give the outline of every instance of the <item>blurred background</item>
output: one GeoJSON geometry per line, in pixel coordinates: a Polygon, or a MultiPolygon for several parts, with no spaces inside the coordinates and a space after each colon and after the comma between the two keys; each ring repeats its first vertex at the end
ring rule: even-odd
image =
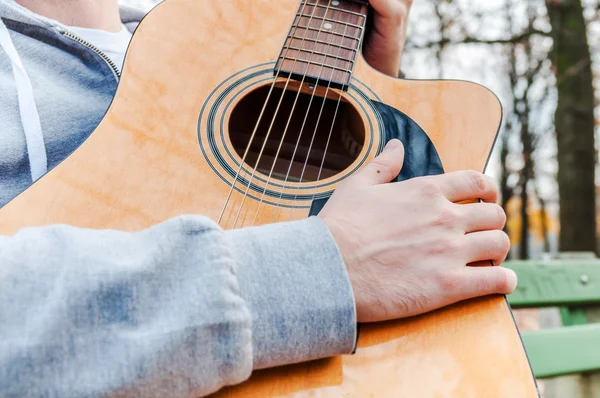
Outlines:
{"type": "MultiPolygon", "coordinates": [[[[520,270],[535,269],[524,279],[519,272],[520,290],[512,303],[514,310],[535,370],[541,369],[550,362],[558,370],[538,380],[544,398],[600,398],[600,374],[588,371],[600,367],[600,323],[590,329],[587,323],[600,322],[600,310],[591,308],[591,301],[600,302],[600,284],[595,281],[600,265],[582,262],[552,263],[557,258],[595,258],[598,247],[600,180],[597,176],[600,111],[600,92],[596,87],[600,74],[600,1],[593,0],[414,0],[409,20],[408,38],[403,63],[403,70],[409,79],[459,79],[473,81],[488,87],[499,97],[504,109],[503,125],[486,173],[495,177],[501,189],[501,203],[508,216],[506,230],[512,241],[510,260],[530,260],[525,263],[513,262],[520,270]],[[556,335],[541,337],[526,333],[548,328],[556,335]],[[571,329],[571,335],[562,333],[560,327],[582,325],[583,329],[571,329]],[[533,347],[544,338],[551,343],[533,347]],[[587,371],[574,373],[579,368],[587,371]]],[[[160,0],[122,0],[123,3],[149,10],[160,0]]]]}
{"type": "Polygon", "coordinates": [[[498,95],[504,108],[504,124],[487,173],[496,177],[501,188],[501,203],[509,217],[507,229],[512,241],[511,259],[533,259],[553,256],[560,252],[597,252],[596,198],[599,187],[594,171],[598,166],[596,137],[599,93],[594,87],[599,76],[600,46],[600,6],[598,0],[490,0],[482,1],[460,0],[453,1],[415,0],[410,18],[408,41],[404,63],[407,75],[416,78],[466,79],[480,83],[488,87],[498,95]]]}

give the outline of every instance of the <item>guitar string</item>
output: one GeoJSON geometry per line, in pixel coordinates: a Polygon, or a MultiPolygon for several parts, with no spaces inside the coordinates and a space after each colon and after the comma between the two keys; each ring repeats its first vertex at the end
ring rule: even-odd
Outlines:
{"type": "MultiPolygon", "coordinates": [[[[301,183],[304,176],[314,141],[317,134],[318,127],[322,116],[325,105],[327,101],[327,96],[329,91],[331,87],[331,79],[328,83],[317,121],[311,140],[306,158],[303,167],[300,178],[299,183],[301,183]]],[[[327,142],[329,143],[334,128],[337,115],[337,107],[335,112],[327,142]]],[[[339,107],[343,93],[340,89],[340,94],[338,98],[337,104],[339,107]]],[[[349,25],[345,24],[343,35],[346,35],[347,30],[349,25]]],[[[323,165],[325,160],[326,154],[326,150],[323,155],[322,161],[321,165],[323,165]]],[[[289,217],[291,220],[293,213],[293,208],[290,209],[289,217]]],[[[311,204],[314,199],[316,193],[313,193],[311,204]]],[[[319,177],[317,178],[317,182],[319,180],[322,167],[319,172],[319,177]]],[[[297,199],[297,193],[294,198],[295,203],[297,199]]],[[[356,39],[360,43],[360,39],[356,39]]],[[[340,48],[340,52],[338,55],[342,53],[340,48]]]]}
{"type": "MultiPolygon", "coordinates": [[[[219,226],[225,213],[233,192],[240,176],[241,171],[243,167],[250,148],[255,136],[272,94],[283,67],[283,63],[289,51],[289,47],[288,45],[284,52],[280,56],[282,59],[281,65],[276,74],[271,85],[263,106],[258,118],[252,134],[251,135],[238,169],[232,184],[230,188],[224,204],[217,222],[219,226]]],[[[309,0],[305,0],[301,3],[302,7],[300,8],[299,15],[303,15],[309,0]]],[[[289,35],[290,44],[300,24],[297,24],[289,35]]],[[[294,59],[294,63],[292,66],[292,71],[296,62],[294,59]]],[[[285,93],[285,90],[282,94],[282,97],[285,93]]],[[[290,80],[288,76],[288,82],[290,80]]]]}
{"type": "MultiPolygon", "coordinates": [[[[300,84],[290,115],[277,151],[276,153],[264,188],[253,220],[251,225],[254,226],[258,217],[262,205],[264,201],[265,194],[272,177],[276,163],[279,159],[279,155],[290,123],[305,80],[307,76],[304,75],[300,84]]],[[[310,102],[309,101],[308,108],[300,133],[299,140],[302,133],[314,96],[318,86],[318,78],[317,81],[314,85],[310,102]]],[[[324,17],[327,17],[327,13],[330,9],[331,0],[325,10],[324,17]]],[[[319,74],[319,79],[325,66],[324,62],[321,66],[319,74]]],[[[327,54],[332,43],[328,43],[325,54],[327,54]]],[[[315,49],[313,49],[310,56],[314,55],[315,49]]],[[[294,154],[291,159],[292,163],[295,156],[294,154]]],[[[316,37],[321,33],[321,30],[319,30],[316,37]]],[[[315,3],[315,8],[317,7],[318,1],[315,3]]],[[[336,8],[331,8],[333,11],[336,8]]],[[[315,44],[314,48],[316,48],[315,44]]]]}
{"type": "MultiPolygon", "coordinates": [[[[321,174],[324,164],[333,132],[339,109],[343,95],[341,90],[338,98],[332,124],[328,136],[324,150],[323,156],[317,177],[316,181],[319,181],[321,177],[321,174]]],[[[359,48],[360,50],[360,45],[364,38],[364,28],[363,28],[360,37],[357,52],[359,48]]],[[[314,202],[316,194],[317,193],[313,193],[310,203],[314,202]]],[[[366,14],[362,17],[364,18],[363,25],[364,27],[366,24],[366,18],[367,18],[366,14]]]]}
{"type": "MultiPolygon", "coordinates": [[[[284,182],[284,188],[287,183],[297,148],[298,148],[300,137],[297,141],[293,156],[289,166],[287,172],[284,182]]],[[[276,205],[275,212],[273,217],[273,221],[275,221],[277,216],[279,212],[281,199],[283,195],[283,190],[279,196],[279,200],[276,205]]],[[[326,103],[328,91],[330,87],[331,81],[329,81],[325,95],[323,99],[323,103],[326,103]]],[[[338,55],[341,54],[342,47],[338,45],[339,49],[338,55]]],[[[290,217],[294,209],[292,204],[290,211],[290,217]]],[[[348,26],[349,25],[345,24],[344,35],[346,31],[348,26]]],[[[310,154],[310,149],[307,155],[307,161],[310,154]]],[[[315,127],[315,132],[318,125],[318,123],[315,127]]],[[[331,75],[333,76],[334,70],[333,72],[333,68],[331,75]]],[[[296,195],[294,200],[297,199],[297,195],[296,195]]],[[[339,39],[342,41],[343,43],[343,39],[339,39]]],[[[302,135],[302,129],[300,133],[302,135]]],[[[314,97],[314,91],[313,94],[314,97]]],[[[311,100],[312,102],[312,97],[311,100]]]]}
{"type": "MultiPolygon", "coordinates": [[[[296,154],[300,140],[301,136],[303,133],[303,129],[302,129],[299,137],[289,166],[286,175],[284,182],[284,188],[288,181],[291,170],[296,154]]],[[[327,99],[328,90],[331,82],[329,80],[327,89],[323,98],[323,103],[321,108],[321,112],[315,126],[315,131],[318,127],[323,107],[323,105],[327,99]]],[[[279,212],[280,208],[280,204],[283,193],[282,189],[275,211],[273,218],[273,221],[275,221],[279,212]]],[[[294,209],[293,204],[297,198],[297,193],[292,202],[292,206],[290,206],[290,219],[293,213],[294,209]]],[[[311,104],[314,97],[315,92],[313,90],[313,97],[311,97],[311,104]]],[[[310,155],[310,148],[307,154],[307,160],[310,155]]],[[[339,54],[341,54],[341,48],[343,47],[339,46],[339,54]]],[[[331,77],[333,77],[334,71],[332,68],[331,77]]],[[[299,182],[301,184],[302,175],[299,182]]],[[[311,139],[311,148],[313,142],[311,139]]],[[[345,32],[346,30],[348,25],[346,25],[345,32]]],[[[305,119],[308,117],[308,112],[305,119]]],[[[343,42],[342,38],[341,40],[342,44],[343,42]]],[[[319,75],[319,80],[321,77],[319,75]]],[[[314,140],[314,134],[313,137],[314,140]]]]}
{"type": "MultiPolygon", "coordinates": [[[[291,75],[290,73],[284,88],[278,105],[274,113],[273,118],[262,147],[260,151],[251,176],[235,218],[233,228],[236,226],[252,183],[256,172],[264,151],[268,138],[272,131],[273,126],[278,115],[280,107],[287,90],[289,84],[291,80],[291,75]]],[[[311,23],[317,11],[317,5],[320,0],[316,0],[313,6],[313,10],[306,26],[307,28],[311,27],[311,23]]],[[[302,48],[309,30],[310,29],[306,29],[301,42],[300,48],[302,48]]],[[[307,62],[307,66],[304,74],[303,81],[305,79],[311,64],[307,62]]],[[[331,0],[329,0],[325,13],[325,16],[331,4],[331,0]]],[[[302,18],[302,14],[298,20],[297,26],[300,26],[302,18]]],[[[320,26],[317,36],[321,33],[323,22],[320,26]]],[[[299,95],[297,95],[294,104],[294,108],[295,108],[299,95]]],[[[311,53],[311,57],[314,55],[315,49],[313,49],[311,53]]],[[[294,66],[296,61],[299,57],[294,57],[294,66]]],[[[269,185],[265,185],[265,192],[268,186],[269,185]]],[[[283,143],[283,137],[280,142],[283,143]]],[[[293,67],[289,70],[293,71],[293,67]]]]}

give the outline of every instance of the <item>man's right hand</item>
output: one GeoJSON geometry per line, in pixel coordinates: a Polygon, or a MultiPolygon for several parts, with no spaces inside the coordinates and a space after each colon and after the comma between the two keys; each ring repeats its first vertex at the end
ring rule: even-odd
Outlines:
{"type": "Polygon", "coordinates": [[[509,238],[502,230],[506,220],[505,212],[496,204],[498,189],[493,179],[478,172],[466,171],[417,178],[398,183],[390,183],[400,172],[404,156],[403,145],[397,140],[392,140],[380,155],[359,173],[341,184],[319,215],[331,232],[341,252],[348,270],[355,297],[359,322],[373,322],[407,317],[431,311],[467,299],[490,294],[509,294],[516,288],[517,278],[514,271],[497,266],[505,260],[510,246],[509,238]],[[494,267],[472,267],[467,264],[492,259],[494,267]],[[455,204],[464,201],[477,201],[480,198],[484,203],[455,204]]]}

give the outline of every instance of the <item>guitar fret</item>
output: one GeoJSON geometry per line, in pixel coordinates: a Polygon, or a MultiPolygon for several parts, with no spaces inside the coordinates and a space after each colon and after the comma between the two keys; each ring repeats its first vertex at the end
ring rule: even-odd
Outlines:
{"type": "Polygon", "coordinates": [[[302,63],[306,64],[315,65],[319,67],[332,68],[340,71],[349,72],[353,70],[354,66],[352,62],[333,59],[329,59],[323,56],[308,58],[305,54],[299,53],[301,54],[291,54],[283,58],[283,62],[287,62],[288,65],[298,66],[298,67],[302,67],[302,63]]]}
{"type": "Polygon", "coordinates": [[[352,23],[343,22],[339,22],[338,20],[326,17],[317,16],[317,17],[309,15],[304,15],[299,13],[295,15],[297,17],[308,19],[312,21],[318,21],[331,22],[337,25],[340,25],[354,28],[358,29],[362,32],[365,28],[363,26],[352,23]]]}
{"type": "Polygon", "coordinates": [[[288,35],[288,39],[303,41],[312,42],[319,44],[335,47],[350,51],[357,52],[357,48],[355,48],[339,44],[333,44],[333,43],[317,39],[307,38],[309,37],[300,38],[290,35],[288,35]]]}
{"type": "MultiPolygon", "coordinates": [[[[318,51],[314,50],[304,49],[292,46],[284,46],[284,49],[294,50],[295,51],[306,52],[327,57],[334,58],[345,61],[346,62],[354,63],[356,61],[352,60],[351,60],[346,57],[339,56],[333,55],[318,51]]],[[[289,58],[286,55],[285,58],[289,58]]]]}
{"type": "Polygon", "coordinates": [[[275,70],[278,75],[291,77],[297,80],[316,82],[321,85],[326,84],[346,90],[349,84],[365,29],[368,10],[368,1],[359,1],[341,0],[332,7],[330,2],[326,3],[325,0],[305,0],[295,15],[291,30],[287,37],[276,65],[275,70]],[[321,78],[319,68],[330,71],[331,76],[327,79],[321,78]]]}
{"type": "Polygon", "coordinates": [[[280,59],[284,61],[288,60],[289,61],[305,63],[315,65],[332,69],[334,69],[347,73],[352,73],[352,69],[343,68],[329,64],[314,61],[310,60],[301,59],[301,58],[285,56],[286,57],[280,57],[280,59]]]}
{"type": "MultiPolygon", "coordinates": [[[[297,28],[306,30],[314,32],[318,32],[324,34],[330,34],[336,36],[337,36],[359,42],[360,40],[361,39],[352,36],[346,35],[346,34],[328,30],[324,31],[324,30],[311,27],[298,26],[297,28]]],[[[301,39],[303,37],[296,37],[298,36],[294,37],[297,38],[301,39]]],[[[297,34],[297,29],[296,31],[296,36],[297,34]]]]}
{"type": "Polygon", "coordinates": [[[329,10],[341,12],[356,16],[362,18],[366,17],[365,16],[365,15],[360,13],[349,10],[342,9],[337,7],[326,6],[321,4],[315,3],[317,4],[308,3],[307,6],[310,7],[315,7],[327,9],[329,10]]]}
{"type": "MultiPolygon", "coordinates": [[[[358,5],[359,10],[364,6],[369,6],[369,0],[342,0],[339,5],[344,6],[350,6],[350,5],[354,6],[358,5]]],[[[319,5],[317,6],[327,7],[327,5],[321,3],[321,0],[310,0],[300,2],[303,7],[310,6],[319,5]]],[[[332,7],[332,2],[324,0],[322,1],[326,2],[330,8],[336,7],[335,5],[332,7]]],[[[367,12],[359,14],[362,15],[367,14],[365,13],[367,12]]]]}

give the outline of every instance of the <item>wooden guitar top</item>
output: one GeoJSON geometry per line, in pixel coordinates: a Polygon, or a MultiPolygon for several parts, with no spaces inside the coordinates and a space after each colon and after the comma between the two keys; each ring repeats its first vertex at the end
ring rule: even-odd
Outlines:
{"type": "MultiPolygon", "coordinates": [[[[230,186],[222,180],[228,178],[223,163],[209,164],[215,157],[200,150],[208,127],[218,129],[220,119],[226,122],[244,89],[269,77],[263,70],[273,68],[298,8],[298,0],[168,0],[155,8],[143,21],[132,40],[115,100],[96,132],[68,159],[0,210],[0,233],[11,234],[23,227],[61,223],[92,228],[111,228],[131,231],[142,229],[171,217],[187,213],[203,214],[217,219],[230,186]]],[[[489,297],[458,304],[417,318],[362,326],[357,354],[256,372],[247,383],[219,391],[217,397],[282,397],[533,398],[539,394],[510,309],[504,297],[489,297]]],[[[446,171],[465,169],[484,170],[501,121],[501,107],[496,97],[480,85],[459,81],[414,81],[389,78],[371,68],[360,56],[353,72],[353,101],[364,108],[360,116],[364,122],[376,120],[375,112],[368,107],[369,100],[379,100],[405,113],[428,134],[438,151],[446,171]]],[[[376,126],[365,132],[372,143],[358,157],[365,162],[373,157],[381,142],[376,126]]],[[[250,199],[243,206],[240,226],[250,225],[258,205],[250,199]]],[[[307,208],[282,212],[276,220],[307,217],[307,208]]],[[[274,212],[266,205],[257,223],[271,222],[274,212]]],[[[235,190],[230,203],[240,206],[242,194],[235,190]]],[[[226,228],[236,209],[233,205],[223,219],[226,228]]],[[[230,145],[227,136],[214,147],[219,151],[230,145]]]]}

